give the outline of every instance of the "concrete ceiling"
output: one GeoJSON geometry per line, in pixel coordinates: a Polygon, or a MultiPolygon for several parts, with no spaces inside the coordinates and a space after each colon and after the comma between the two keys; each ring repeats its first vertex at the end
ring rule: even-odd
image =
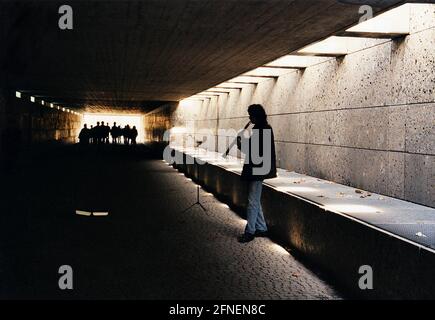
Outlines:
{"type": "MultiPolygon", "coordinates": [[[[1,1],[0,6],[0,57],[3,85],[12,90],[20,90],[43,96],[45,100],[68,104],[72,108],[89,108],[100,111],[111,109],[138,109],[147,112],[165,101],[176,101],[213,86],[353,24],[359,19],[358,5],[343,3],[348,2],[360,3],[354,0],[188,0],[120,1],[89,1],[67,1],[74,11],[74,29],[63,31],[58,28],[58,8],[66,2],[50,1],[1,1]]],[[[376,5],[375,12],[399,3],[400,1],[370,1],[376,5]]]]}

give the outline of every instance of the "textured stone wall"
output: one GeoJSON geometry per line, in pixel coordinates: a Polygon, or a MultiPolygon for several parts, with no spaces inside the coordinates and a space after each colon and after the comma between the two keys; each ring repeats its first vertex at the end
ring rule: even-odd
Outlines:
{"type": "Polygon", "coordinates": [[[69,143],[73,143],[78,142],[77,138],[81,128],[81,117],[73,114],[51,110],[45,110],[41,115],[32,117],[32,125],[31,132],[32,142],[37,142],[52,141],[54,140],[69,143]]]}
{"type": "Polygon", "coordinates": [[[54,141],[69,143],[75,143],[81,128],[81,116],[40,105],[39,103],[31,103],[28,98],[19,99],[15,97],[15,92],[3,90],[0,94],[0,121],[1,119],[0,127],[2,137],[6,130],[11,128],[18,129],[21,135],[16,139],[20,141],[21,148],[36,143],[54,141]]]}
{"type": "MultiPolygon", "coordinates": [[[[163,142],[165,132],[174,126],[179,125],[176,118],[182,110],[175,112],[178,106],[178,103],[170,103],[152,111],[148,113],[144,116],[144,122],[145,142],[163,142]]],[[[191,117],[182,117],[182,119],[189,118],[191,117]]]]}
{"type": "Polygon", "coordinates": [[[196,130],[203,128],[242,128],[248,120],[246,109],[251,103],[260,103],[264,105],[269,116],[269,121],[275,131],[278,166],[290,170],[430,206],[435,206],[435,51],[435,14],[434,5],[421,5],[412,10],[411,34],[404,38],[382,41],[366,49],[310,67],[303,71],[292,71],[274,80],[268,80],[206,101],[200,105],[180,106],[172,117],[174,126],[186,125],[194,120],[196,130]]]}

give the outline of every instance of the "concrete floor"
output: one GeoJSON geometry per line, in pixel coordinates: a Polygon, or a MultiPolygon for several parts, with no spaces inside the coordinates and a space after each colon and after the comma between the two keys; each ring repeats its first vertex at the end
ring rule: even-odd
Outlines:
{"type": "Polygon", "coordinates": [[[211,195],[201,190],[201,198],[207,213],[197,207],[184,213],[180,213],[195,201],[196,186],[164,162],[133,154],[128,150],[106,150],[82,152],[75,147],[49,152],[27,160],[28,165],[13,176],[3,179],[2,191],[5,201],[1,201],[0,232],[0,298],[118,299],[341,299],[341,294],[282,248],[265,238],[243,245],[236,242],[236,236],[243,231],[245,221],[211,195]],[[69,264],[74,270],[74,290],[58,290],[58,267],[69,264]],[[74,215],[74,209],[91,210],[109,210],[109,217],[87,217],[74,215]]]}

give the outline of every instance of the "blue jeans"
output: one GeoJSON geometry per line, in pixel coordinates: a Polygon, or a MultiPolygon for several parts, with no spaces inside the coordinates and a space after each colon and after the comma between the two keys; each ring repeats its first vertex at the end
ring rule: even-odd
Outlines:
{"type": "Polygon", "coordinates": [[[261,199],[262,185],[263,181],[249,181],[248,188],[248,195],[247,218],[247,224],[245,229],[245,233],[254,234],[256,230],[264,232],[267,231],[267,226],[264,217],[261,205],[261,199]]]}

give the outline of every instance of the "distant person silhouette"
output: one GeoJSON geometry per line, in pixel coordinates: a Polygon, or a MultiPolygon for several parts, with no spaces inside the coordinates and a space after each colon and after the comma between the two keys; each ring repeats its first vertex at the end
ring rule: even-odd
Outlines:
{"type": "Polygon", "coordinates": [[[116,122],[114,122],[112,127],[110,131],[110,132],[112,139],[112,144],[116,144],[117,142],[117,131],[118,131],[117,129],[116,122]]]}
{"type": "Polygon", "coordinates": [[[103,144],[110,143],[110,136],[113,144],[121,144],[123,139],[123,143],[127,145],[133,144],[137,144],[137,140],[138,132],[136,126],[130,127],[129,123],[123,128],[114,121],[112,128],[107,122],[107,124],[103,121],[98,121],[95,126],[91,125],[89,129],[86,123],[80,132],[79,136],[80,144],[103,144]]]}
{"type": "Polygon", "coordinates": [[[93,134],[94,138],[94,142],[95,144],[99,144],[100,143],[101,129],[100,122],[97,122],[97,125],[95,126],[93,130],[94,130],[93,134]]]}
{"type": "Polygon", "coordinates": [[[136,141],[138,134],[138,130],[137,132],[136,126],[132,126],[134,127],[132,128],[130,133],[131,143],[134,145],[136,145],[136,141]]]}
{"type": "Polygon", "coordinates": [[[106,130],[104,120],[103,122],[102,120],[101,125],[99,129],[99,142],[100,144],[104,143],[106,130]]]}
{"type": "Polygon", "coordinates": [[[117,129],[116,133],[117,131],[117,139],[116,137],[117,143],[121,144],[119,143],[121,143],[121,138],[123,130],[122,131],[121,125],[118,125],[117,129]]]}
{"type": "Polygon", "coordinates": [[[130,143],[131,130],[129,125],[126,125],[123,130],[124,144],[129,145],[130,143]]]}
{"type": "Polygon", "coordinates": [[[110,131],[111,131],[109,124],[107,123],[105,127],[104,128],[104,143],[108,144],[109,142],[110,131]]]}
{"type": "Polygon", "coordinates": [[[81,130],[79,136],[79,138],[80,144],[84,145],[88,145],[89,144],[90,136],[90,131],[87,127],[87,124],[84,124],[84,126],[81,130]]]}
{"type": "Polygon", "coordinates": [[[92,145],[94,142],[94,131],[95,133],[94,127],[95,126],[91,125],[89,131],[89,141],[92,145]]]}

